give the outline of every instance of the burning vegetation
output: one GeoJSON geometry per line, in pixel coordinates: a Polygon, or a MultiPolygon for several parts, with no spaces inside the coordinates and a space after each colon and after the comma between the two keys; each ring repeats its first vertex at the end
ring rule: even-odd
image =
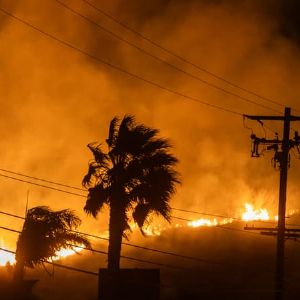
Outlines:
{"type": "MultiPolygon", "coordinates": [[[[202,227],[211,227],[220,226],[233,223],[236,221],[248,222],[255,221],[277,221],[277,216],[272,216],[270,212],[265,208],[255,208],[254,204],[245,203],[243,212],[240,217],[216,218],[201,218],[185,222],[181,224],[177,223],[168,225],[162,225],[161,223],[147,226],[143,229],[143,234],[146,236],[159,236],[164,233],[173,228],[184,227],[188,228],[189,227],[195,228],[202,227]]],[[[84,249],[81,246],[77,247],[72,247],[56,251],[56,254],[50,260],[58,260],[75,254],[80,252],[84,249]]],[[[15,264],[15,255],[4,251],[0,250],[0,265],[4,267],[7,263],[11,265],[15,264]]],[[[139,228],[133,221],[130,225],[132,232],[139,231],[139,228]]],[[[297,213],[299,211],[297,209],[289,210],[288,215],[291,216],[297,213]]],[[[2,242],[0,247],[6,248],[4,243],[2,242]]],[[[102,234],[101,236],[107,236],[107,231],[106,234],[102,234]]]]}

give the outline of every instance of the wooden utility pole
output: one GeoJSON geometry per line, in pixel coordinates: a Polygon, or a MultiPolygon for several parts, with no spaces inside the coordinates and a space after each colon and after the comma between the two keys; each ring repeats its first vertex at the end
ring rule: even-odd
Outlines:
{"type": "Polygon", "coordinates": [[[277,244],[276,267],[276,299],[279,300],[284,299],[284,252],[285,248],[284,244],[285,240],[285,227],[286,205],[286,200],[287,180],[288,170],[289,144],[290,122],[291,112],[291,108],[285,108],[284,125],[283,132],[282,151],[282,155],[280,163],[280,184],[279,193],[278,216],[278,223],[277,244]]]}
{"type": "MultiPolygon", "coordinates": [[[[287,179],[289,163],[289,150],[293,147],[297,147],[299,152],[300,139],[297,132],[295,132],[295,136],[293,140],[290,140],[290,121],[299,121],[300,117],[292,116],[290,108],[286,107],[284,116],[253,116],[245,115],[246,118],[257,121],[263,124],[262,121],[264,120],[283,121],[283,139],[279,140],[278,138],[271,140],[264,138],[257,138],[254,134],[250,135],[253,141],[252,157],[260,157],[259,148],[260,144],[267,146],[268,150],[275,149],[274,162],[275,167],[278,163],[280,170],[279,204],[278,207],[278,228],[273,229],[271,228],[264,228],[264,230],[273,231],[277,236],[276,268],[276,277],[275,281],[276,289],[276,300],[284,300],[284,252],[285,248],[284,244],[285,240],[290,234],[286,228],[285,224],[287,179]]],[[[251,228],[256,230],[259,228],[251,228]]],[[[247,229],[252,229],[248,227],[247,229]]]]}

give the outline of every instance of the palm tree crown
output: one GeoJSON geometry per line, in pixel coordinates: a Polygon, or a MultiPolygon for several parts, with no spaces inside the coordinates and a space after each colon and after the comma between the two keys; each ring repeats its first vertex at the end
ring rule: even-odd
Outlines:
{"type": "Polygon", "coordinates": [[[90,243],[86,238],[73,231],[75,229],[80,225],[81,221],[71,210],[67,209],[59,211],[53,211],[44,206],[40,206],[28,210],[23,227],[22,231],[19,236],[17,243],[16,258],[17,264],[22,261],[22,265],[28,267],[32,268],[36,265],[42,263],[43,261],[56,256],[56,252],[64,248],[73,248],[73,245],[83,245],[86,247],[90,248],[90,243]]]}
{"type": "Polygon", "coordinates": [[[158,130],[147,127],[141,124],[136,124],[133,116],[126,116],[121,120],[115,117],[110,123],[109,134],[106,141],[107,147],[107,152],[102,151],[101,144],[89,144],[88,146],[93,154],[94,158],[89,164],[89,170],[83,180],[83,184],[88,190],[88,196],[84,210],[95,218],[105,203],[110,206],[110,223],[109,228],[110,236],[109,255],[108,262],[110,267],[119,268],[119,263],[115,261],[120,254],[117,254],[118,250],[115,249],[115,255],[112,255],[113,249],[118,246],[111,245],[120,243],[127,230],[130,229],[128,222],[132,213],[133,219],[138,225],[142,229],[150,213],[154,212],[163,216],[166,220],[170,221],[170,209],[169,202],[171,197],[175,192],[176,185],[179,181],[178,174],[174,168],[178,161],[169,151],[170,147],[170,143],[166,139],[158,138],[158,130]],[[119,238],[119,242],[115,241],[119,238]]]}

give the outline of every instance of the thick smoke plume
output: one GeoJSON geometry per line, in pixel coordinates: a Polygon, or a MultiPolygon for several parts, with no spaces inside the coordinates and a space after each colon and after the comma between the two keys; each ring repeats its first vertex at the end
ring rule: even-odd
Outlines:
{"type": "MultiPolygon", "coordinates": [[[[244,127],[242,117],[213,109],[174,95],[125,75],[54,41],[0,13],[0,93],[1,113],[0,124],[1,168],[18,171],[35,176],[69,184],[79,186],[91,157],[86,145],[94,141],[105,142],[109,122],[114,115],[122,116],[127,113],[135,115],[138,122],[160,129],[161,136],[170,138],[174,147],[174,153],[180,160],[180,169],[183,183],[172,202],[172,206],[239,217],[245,201],[263,206],[276,214],[278,193],[278,173],[271,166],[272,153],[255,160],[250,158],[250,131],[244,127]]],[[[300,107],[298,83],[300,65],[299,54],[298,33],[291,20],[285,21],[291,12],[290,1],[255,1],[95,1],[94,3],[152,39],[202,67],[241,86],[246,87],[269,98],[296,108],[300,107]]],[[[0,6],[33,24],[89,53],[138,75],[167,87],[200,99],[206,102],[246,114],[275,114],[273,112],[234,98],[173,70],[103,32],[65,9],[53,0],[40,1],[36,0],[18,1],[0,0],[0,6]]],[[[99,233],[107,230],[107,217],[105,213],[96,220],[86,217],[82,210],[85,199],[48,190],[1,178],[1,209],[23,215],[29,190],[29,206],[48,205],[54,209],[71,208],[79,212],[83,220],[83,230],[99,233]]],[[[215,84],[277,110],[283,111],[283,107],[279,107],[236,89],[164,53],[101,15],[79,0],[64,2],[75,9],[156,55],[181,68],[215,84]]],[[[299,208],[298,174],[299,162],[292,156],[289,180],[288,208],[299,208]]],[[[245,126],[251,128],[259,136],[273,137],[274,133],[255,123],[247,121],[245,126]]],[[[2,241],[13,249],[15,241],[14,234],[1,232],[2,241]]],[[[21,224],[12,219],[0,217],[6,223],[19,230],[21,224]]],[[[268,127],[281,134],[281,124],[267,123],[268,127]]],[[[193,219],[194,215],[176,214],[183,217],[193,219]]]]}

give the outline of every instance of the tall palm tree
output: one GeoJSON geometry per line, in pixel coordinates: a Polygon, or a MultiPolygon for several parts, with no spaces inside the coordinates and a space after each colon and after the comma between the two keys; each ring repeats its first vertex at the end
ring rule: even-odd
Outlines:
{"type": "Polygon", "coordinates": [[[73,245],[83,245],[88,248],[91,248],[89,241],[84,237],[74,231],[79,226],[81,221],[74,213],[74,212],[68,209],[57,211],[53,211],[49,208],[44,206],[39,206],[28,210],[22,230],[17,241],[16,258],[16,263],[14,277],[16,285],[22,283],[24,275],[25,267],[33,268],[34,266],[42,263],[48,259],[56,256],[56,252],[64,248],[73,248],[73,245]]]}
{"type": "Polygon", "coordinates": [[[170,222],[170,211],[169,200],[175,192],[175,187],[179,182],[178,174],[174,168],[178,160],[170,152],[170,144],[167,139],[157,138],[158,130],[147,127],[141,124],[136,124],[133,116],[126,115],[121,121],[116,117],[110,122],[108,138],[106,139],[107,149],[105,153],[101,148],[101,144],[92,143],[87,146],[93,154],[94,158],[89,164],[89,169],[83,180],[83,184],[88,190],[88,196],[84,210],[95,218],[105,203],[110,207],[109,232],[108,263],[108,269],[118,270],[120,266],[120,257],[122,238],[130,228],[128,222],[132,214],[133,219],[141,229],[149,220],[148,216],[153,212],[162,216],[170,222]]]}

